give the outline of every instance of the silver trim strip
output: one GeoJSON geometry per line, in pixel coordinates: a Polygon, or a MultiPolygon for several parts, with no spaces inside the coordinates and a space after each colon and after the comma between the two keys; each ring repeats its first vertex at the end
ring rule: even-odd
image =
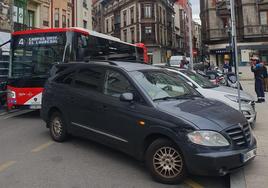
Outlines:
{"type": "Polygon", "coordinates": [[[98,130],[88,127],[85,126],[74,122],[72,122],[73,125],[83,128],[96,133],[106,136],[112,138],[116,140],[118,140],[122,142],[128,143],[128,141],[124,139],[118,137],[104,132],[98,130]]]}

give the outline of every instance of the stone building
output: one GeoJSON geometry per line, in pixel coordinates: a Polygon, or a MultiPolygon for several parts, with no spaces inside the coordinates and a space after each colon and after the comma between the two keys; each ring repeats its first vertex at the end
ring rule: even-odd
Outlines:
{"type": "Polygon", "coordinates": [[[175,37],[174,16],[175,14],[173,6],[176,1],[170,0],[156,0],[152,1],[138,0],[101,0],[93,3],[94,30],[117,37],[124,41],[132,43],[144,43],[148,48],[150,63],[164,63],[171,54],[175,47],[174,41],[175,37]]]}
{"type": "MultiPolygon", "coordinates": [[[[255,53],[259,54],[263,61],[268,61],[268,14],[268,0],[235,0],[236,8],[237,29],[238,39],[238,43],[239,63],[245,63],[249,62],[250,56],[255,53]]],[[[205,44],[207,44],[210,56],[210,61],[215,62],[218,66],[222,64],[226,56],[231,55],[229,46],[231,42],[230,36],[231,32],[230,23],[230,8],[229,1],[225,0],[204,0],[200,2],[200,7],[201,11],[200,15],[202,24],[202,36],[205,44]]]]}
{"type": "Polygon", "coordinates": [[[201,56],[202,46],[201,29],[201,25],[198,23],[194,21],[192,23],[192,28],[193,44],[193,50],[194,62],[197,63],[199,62],[201,57],[199,56],[201,56]]]}
{"type": "MultiPolygon", "coordinates": [[[[92,7],[92,0],[14,0],[14,3],[12,7],[13,13],[12,24],[14,25],[13,30],[9,24],[9,28],[5,30],[10,32],[11,30],[15,31],[22,30],[40,28],[50,28],[57,27],[55,28],[74,27],[82,27],[88,29],[92,29],[92,17],[91,13],[92,7]]],[[[0,0],[0,12],[5,12],[1,9],[3,2],[13,2],[10,0],[0,0]]],[[[4,16],[0,14],[0,20],[4,16]]],[[[9,18],[12,16],[9,14],[9,18]]],[[[1,27],[1,20],[0,25],[1,27]]],[[[11,23],[12,22],[6,22],[11,23]]]]}

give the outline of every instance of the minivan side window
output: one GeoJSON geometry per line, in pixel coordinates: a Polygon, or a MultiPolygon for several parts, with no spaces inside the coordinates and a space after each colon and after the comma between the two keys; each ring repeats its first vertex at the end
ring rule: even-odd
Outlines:
{"type": "Polygon", "coordinates": [[[75,71],[71,71],[71,72],[66,73],[56,78],[55,81],[57,83],[68,85],[72,85],[71,84],[73,80],[75,75],[75,71]]]}
{"type": "Polygon", "coordinates": [[[121,94],[129,92],[133,92],[134,90],[134,89],[126,78],[125,76],[124,76],[120,73],[112,70],[108,70],[106,73],[104,85],[104,94],[115,97],[119,98],[121,94]]]}
{"type": "Polygon", "coordinates": [[[103,71],[99,69],[95,68],[83,68],[85,69],[81,69],[77,74],[75,80],[75,86],[79,88],[85,89],[93,91],[101,91],[103,71]]]}

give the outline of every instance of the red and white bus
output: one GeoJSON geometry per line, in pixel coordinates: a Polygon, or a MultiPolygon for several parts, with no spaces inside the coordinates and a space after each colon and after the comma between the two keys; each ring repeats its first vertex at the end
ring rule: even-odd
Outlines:
{"type": "Polygon", "coordinates": [[[141,44],[131,44],[121,41],[120,39],[80,28],[56,28],[54,29],[44,29],[21,31],[12,33],[11,42],[11,48],[12,52],[7,89],[8,90],[7,101],[7,105],[9,109],[20,107],[24,107],[32,109],[37,109],[41,108],[41,102],[43,87],[45,82],[48,77],[50,70],[53,64],[94,60],[117,60],[147,62],[147,50],[145,46],[141,44]]]}

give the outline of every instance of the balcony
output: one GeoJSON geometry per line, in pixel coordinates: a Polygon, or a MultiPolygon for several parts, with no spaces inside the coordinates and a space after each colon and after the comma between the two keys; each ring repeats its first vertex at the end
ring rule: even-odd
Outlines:
{"type": "Polygon", "coordinates": [[[245,38],[253,38],[268,37],[268,25],[258,25],[254,26],[244,26],[242,29],[244,37],[245,38]]]}
{"type": "Polygon", "coordinates": [[[216,4],[216,12],[219,17],[229,17],[231,15],[230,8],[230,4],[231,3],[227,2],[227,0],[223,0],[221,1],[217,1],[216,4]]]}

